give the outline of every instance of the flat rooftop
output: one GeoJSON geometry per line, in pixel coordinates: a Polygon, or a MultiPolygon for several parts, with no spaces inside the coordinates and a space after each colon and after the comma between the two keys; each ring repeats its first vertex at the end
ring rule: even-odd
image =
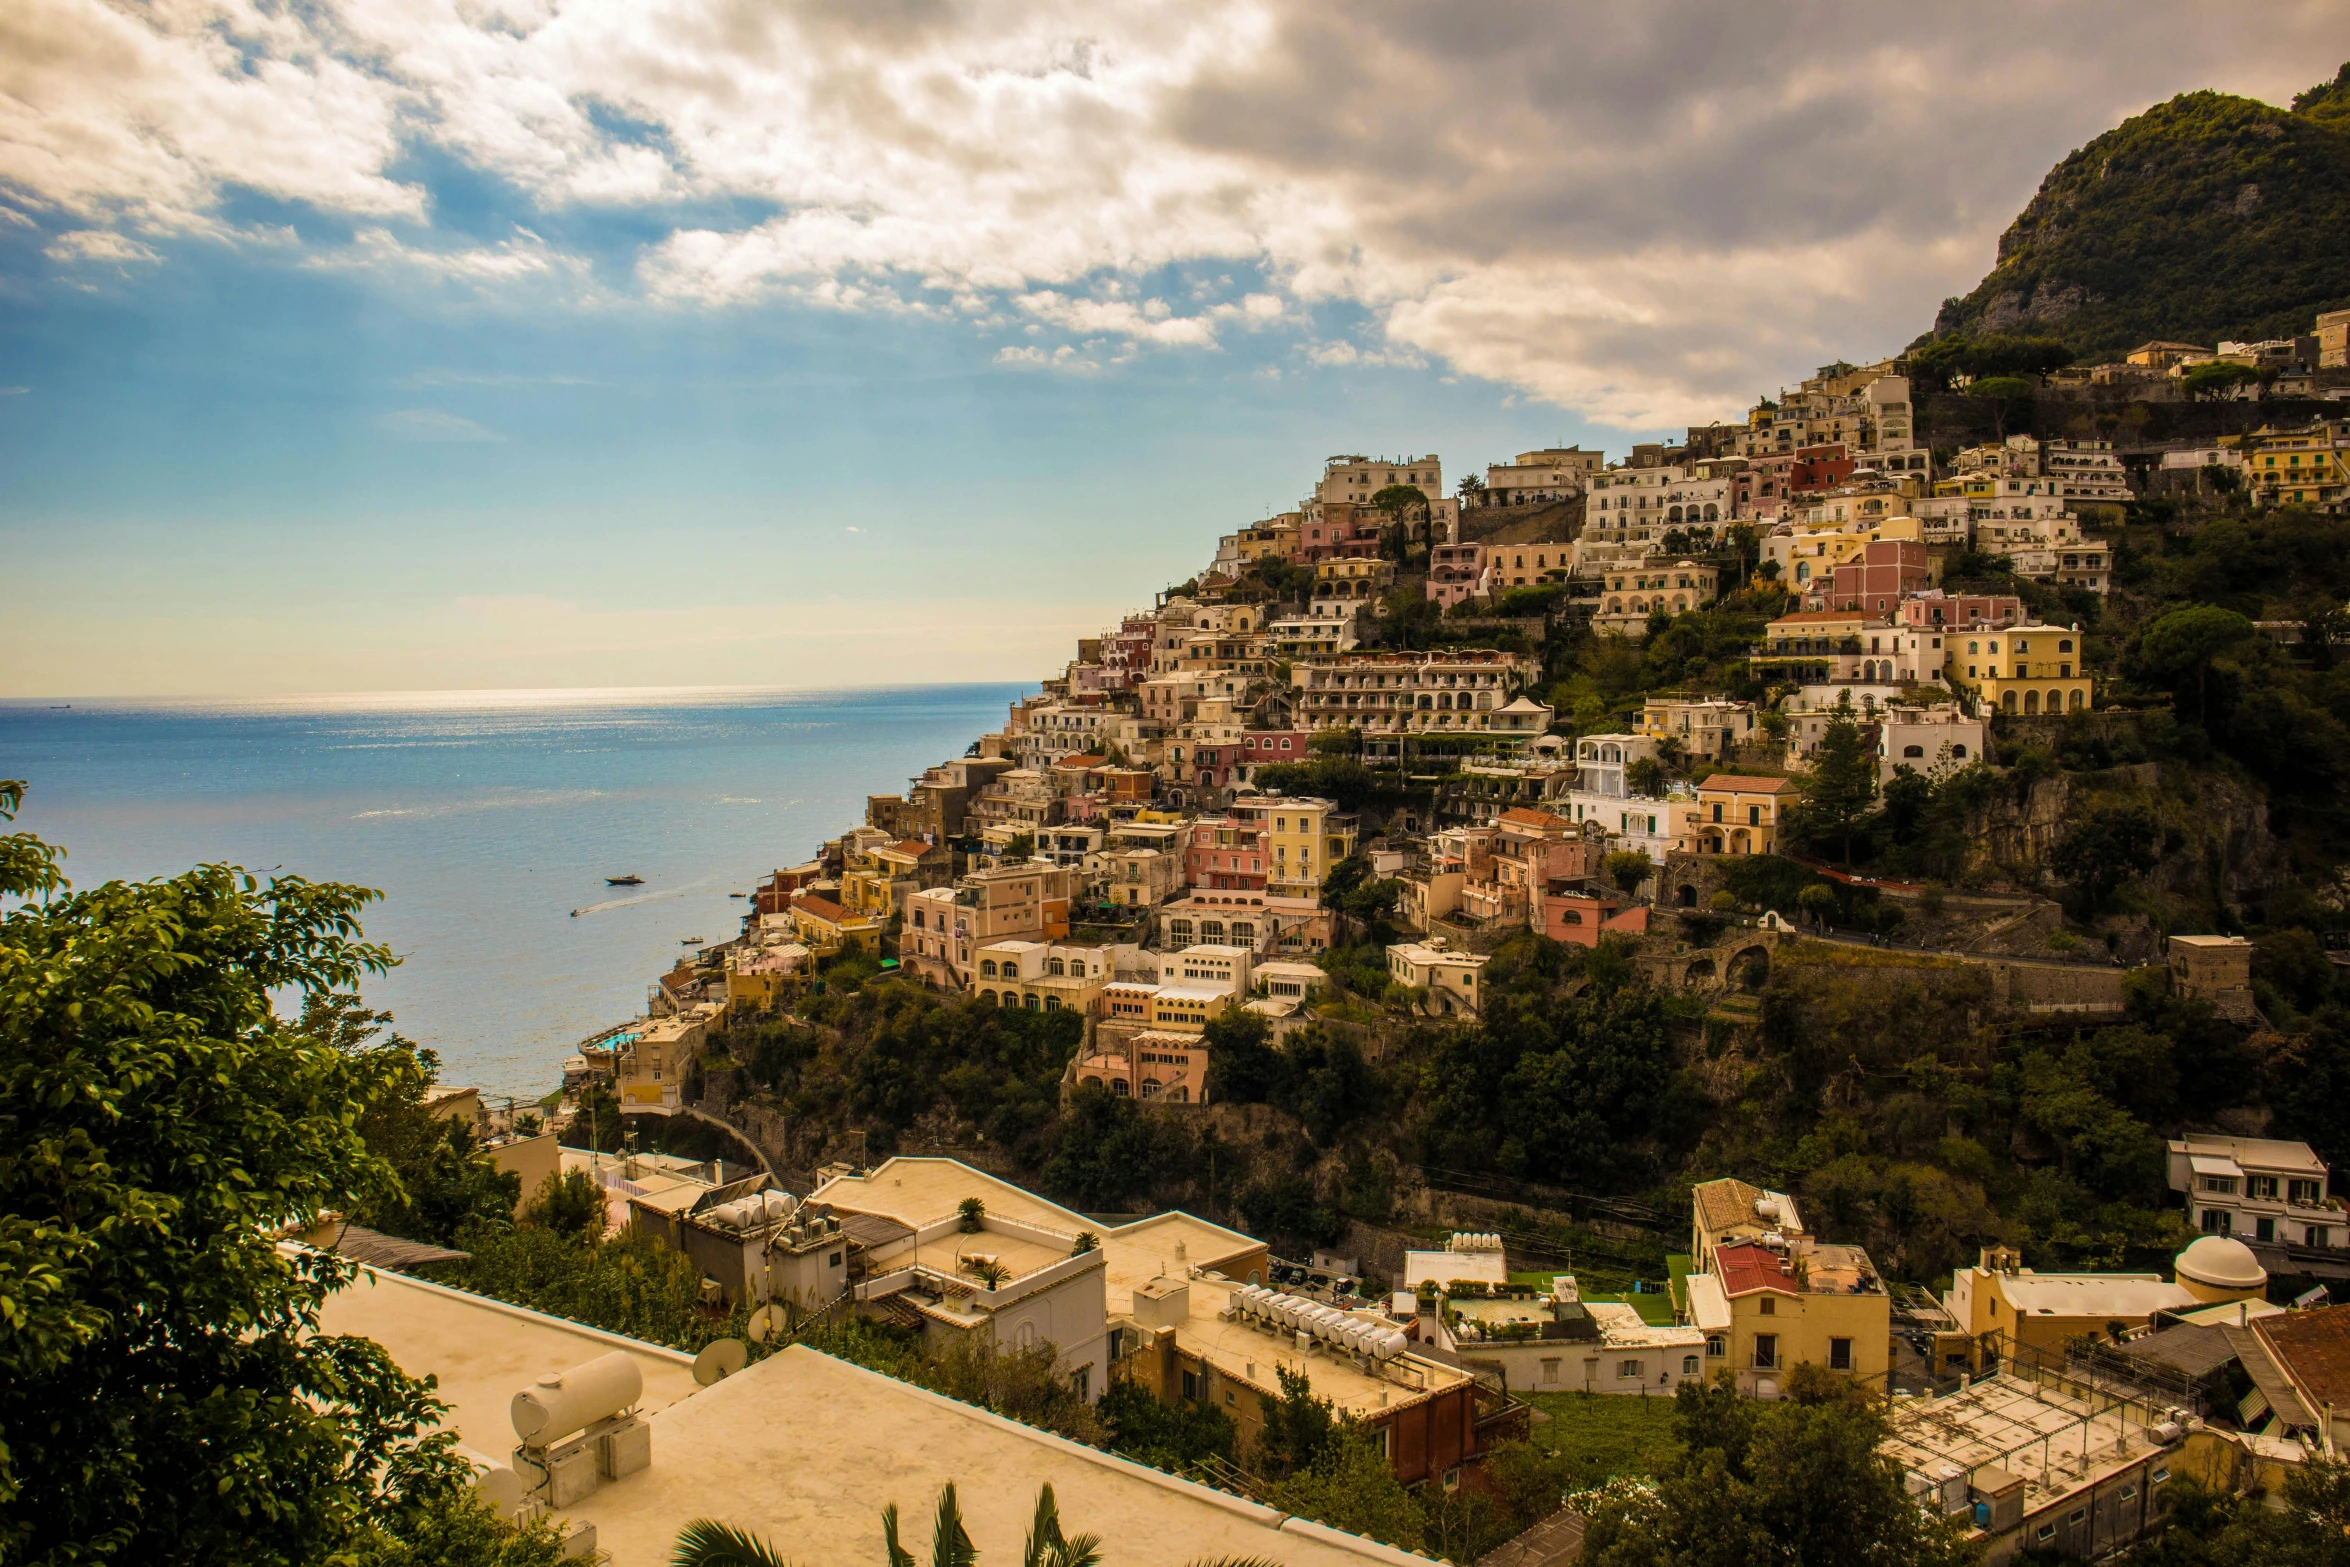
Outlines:
{"type": "Polygon", "coordinates": [[[659,1410],[697,1393],[689,1355],[418,1279],[363,1267],[357,1281],[325,1300],[319,1330],[326,1334],[363,1336],[382,1344],[397,1364],[413,1375],[432,1374],[439,1379],[438,1395],[452,1407],[446,1421],[469,1447],[502,1459],[517,1445],[511,1422],[511,1400],[544,1374],[565,1370],[621,1349],[636,1361],[644,1379],[643,1410],[659,1410]]]}
{"type": "Polygon", "coordinates": [[[2134,1406],[2086,1401],[2064,1389],[2003,1372],[1947,1397],[1896,1405],[1892,1415],[1892,1433],[1881,1450],[1908,1469],[1934,1479],[1941,1464],[1952,1464],[1970,1472],[1988,1465],[2026,1481],[2024,1510],[2029,1513],[2140,1460],[2158,1447],[2134,1406]]]}
{"type": "Polygon", "coordinates": [[[882,1214],[917,1229],[939,1219],[955,1216],[965,1197],[980,1197],[988,1214],[1070,1234],[1093,1227],[1082,1216],[1007,1182],[951,1158],[893,1157],[865,1175],[842,1175],[824,1183],[808,1198],[861,1212],[882,1214]]]}
{"type": "Polygon", "coordinates": [[[796,1346],[708,1389],[696,1388],[686,1355],[396,1275],[369,1275],[326,1302],[323,1330],[373,1336],[409,1374],[435,1376],[451,1409],[447,1422],[467,1447],[501,1458],[514,1447],[509,1401],[539,1376],[621,1348],[646,1374],[645,1411],[653,1430],[651,1467],[603,1487],[563,1515],[593,1524],[612,1567],[664,1567],[685,1524],[706,1516],[761,1534],[798,1561],[866,1560],[879,1550],[881,1508],[895,1501],[916,1539],[926,1534],[936,1495],[953,1480],[971,1535],[983,1551],[1011,1558],[1020,1550],[1040,1483],[1052,1483],[1066,1528],[1119,1540],[1120,1561],[1168,1567],[1204,1556],[1262,1557],[1293,1567],[1351,1567],[1402,1562],[1401,1554],[1166,1475],[796,1346]]]}
{"type": "MultiPolygon", "coordinates": [[[[1294,1335],[1278,1335],[1243,1322],[1222,1320],[1220,1315],[1239,1282],[1194,1277],[1188,1280],[1188,1320],[1178,1327],[1178,1344],[1212,1365],[1221,1376],[1278,1397],[1278,1368],[1304,1373],[1315,1396],[1330,1400],[1340,1412],[1363,1418],[1470,1380],[1467,1373],[1411,1353],[1397,1358],[1386,1372],[1364,1372],[1352,1358],[1317,1348],[1313,1353],[1299,1353],[1294,1335]]],[[[1370,1311],[1363,1319],[1391,1327],[1384,1315],[1370,1311]]]]}
{"type": "Polygon", "coordinates": [[[2092,1274],[2038,1274],[2027,1270],[1997,1276],[2004,1296],[2020,1315],[2132,1319],[2145,1318],[2160,1310],[2195,1307],[2199,1303],[2187,1288],[2152,1275],[2092,1274]]]}

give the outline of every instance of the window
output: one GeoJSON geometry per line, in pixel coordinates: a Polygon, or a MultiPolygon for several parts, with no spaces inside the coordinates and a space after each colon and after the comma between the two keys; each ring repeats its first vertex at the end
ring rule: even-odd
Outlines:
{"type": "Polygon", "coordinates": [[[2224,1236],[2232,1233],[2232,1213],[2226,1210],[2208,1209],[2202,1212],[2200,1227],[2204,1233],[2224,1236]]]}
{"type": "Polygon", "coordinates": [[[1700,1371],[1700,1357],[1693,1355],[1683,1356],[1681,1371],[1683,1376],[1697,1376],[1700,1371]]]}
{"type": "Polygon", "coordinates": [[[1727,1354],[1727,1339],[1721,1335],[1709,1335],[1705,1342],[1705,1355],[1711,1358],[1724,1358],[1727,1354]]]}
{"type": "Polygon", "coordinates": [[[837,1268],[843,1265],[844,1252],[836,1251],[828,1255],[827,1266],[831,1268],[837,1268]]]}
{"type": "Polygon", "coordinates": [[[1753,1366],[1758,1369],[1773,1369],[1777,1366],[1776,1351],[1776,1334],[1758,1334],[1753,1341],[1753,1366]]]}
{"type": "Polygon", "coordinates": [[[2077,1527],[2087,1519],[2087,1512],[2085,1508],[2073,1510],[2067,1517],[2066,1522],[2068,1526],[2077,1527]]]}
{"type": "Polygon", "coordinates": [[[2124,1486],[2119,1495],[2120,1501],[2126,1503],[2135,1499],[2137,1495],[2137,1488],[2135,1484],[2124,1486]]]}
{"type": "Polygon", "coordinates": [[[1832,1337],[1829,1341],[1828,1363],[1831,1369],[1847,1371],[1852,1370],[1852,1340],[1848,1338],[1832,1337]]]}
{"type": "Polygon", "coordinates": [[[1758,1314],[1765,1316],[1775,1316],[1775,1298],[1766,1295],[1758,1302],[1758,1314]]]}
{"type": "Polygon", "coordinates": [[[2056,1526],[2052,1523],[2040,1526],[2036,1533],[2036,1539],[2040,1541],[2052,1540],[2056,1532],[2056,1526]]]}
{"type": "Polygon", "coordinates": [[[2316,1205],[2322,1201],[2320,1181],[2304,1179],[2292,1179],[2287,1184],[2288,1200],[2295,1204],[2316,1205]]]}
{"type": "Polygon", "coordinates": [[[1197,1400],[1200,1393],[1200,1379],[1198,1373],[1185,1369],[1181,1374],[1182,1397],[1189,1400],[1197,1400]]]}

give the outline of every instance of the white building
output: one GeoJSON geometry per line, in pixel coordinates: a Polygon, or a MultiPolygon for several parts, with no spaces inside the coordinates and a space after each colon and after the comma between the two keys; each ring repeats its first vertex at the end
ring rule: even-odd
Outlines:
{"type": "Polygon", "coordinates": [[[1392,982],[1427,992],[1426,1008],[1437,1016],[1477,1016],[1480,1008],[1480,977],[1489,957],[1449,948],[1440,937],[1420,942],[1396,943],[1387,949],[1392,982]]]}
{"type": "Polygon", "coordinates": [[[2305,1142],[2195,1134],[2166,1143],[2169,1188],[2185,1195],[2191,1221],[2206,1234],[2231,1235],[2244,1240],[2326,1248],[2350,1246],[2343,1201],[2329,1195],[2329,1168],[2305,1142]]]}
{"type": "Polygon", "coordinates": [[[1510,463],[1488,465],[1484,490],[1477,503],[1490,506],[1510,506],[1566,500],[1582,495],[1591,476],[1603,469],[1604,453],[1583,451],[1578,447],[1544,449],[1520,453],[1510,463]]]}

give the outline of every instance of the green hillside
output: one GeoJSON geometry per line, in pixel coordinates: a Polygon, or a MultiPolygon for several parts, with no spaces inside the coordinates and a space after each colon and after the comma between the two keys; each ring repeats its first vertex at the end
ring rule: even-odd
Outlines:
{"type": "Polygon", "coordinates": [[[2210,90],[2184,94],[2126,121],[2061,161],[2000,240],[1998,264],[1970,294],[1944,302],[1933,335],[2022,332],[2059,337],[2087,359],[2107,358],[2154,337],[2210,344],[2221,338],[2261,339],[2308,331],[2317,311],[2350,306],[2350,65],[2336,79],[2297,96],[2292,111],[2210,90]]]}

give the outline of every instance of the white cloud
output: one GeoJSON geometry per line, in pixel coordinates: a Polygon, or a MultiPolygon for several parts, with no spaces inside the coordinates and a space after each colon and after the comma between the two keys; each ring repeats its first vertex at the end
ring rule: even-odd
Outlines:
{"type": "MultiPolygon", "coordinates": [[[[774,5],[765,0],[192,0],[16,0],[0,9],[0,187],[52,226],[151,249],[158,234],[232,233],[225,196],[243,190],[351,219],[356,238],[313,253],[317,264],[555,300],[603,302],[584,263],[525,230],[489,245],[434,233],[431,197],[402,158],[412,143],[460,160],[578,223],[620,209],[642,244],[635,286],[671,308],[737,308],[763,300],[1036,331],[1035,353],[1005,350],[1002,364],[1092,369],[1143,348],[1203,350],[1335,303],[1368,317],[1369,338],[1306,344],[1318,363],[1441,363],[1633,426],[1709,416],[1825,358],[1895,348],[1990,262],[1994,237],[2051,162],[2119,117],[2177,90],[2213,84],[2282,98],[2350,51],[2340,8],[2301,4],[2246,30],[2238,17],[2189,2],[1932,0],[1893,11],[1841,0],[1791,13],[1681,0],[1628,9],[1588,0],[1320,7],[1293,0],[1146,0],[1113,9],[1064,0],[774,5]]],[[[78,239],[71,260],[121,262],[78,239]]]]}
{"type": "Polygon", "coordinates": [[[27,395],[31,389],[26,386],[19,385],[0,387],[0,396],[10,396],[27,395]]]}
{"type": "Polygon", "coordinates": [[[433,409],[408,409],[387,412],[374,419],[376,428],[389,435],[410,441],[447,443],[480,443],[505,441],[504,436],[468,418],[433,409]]]}
{"type": "Polygon", "coordinates": [[[51,259],[62,263],[107,262],[119,264],[156,262],[161,258],[154,249],[122,234],[107,230],[87,229],[60,234],[45,247],[44,253],[51,259]]]}

